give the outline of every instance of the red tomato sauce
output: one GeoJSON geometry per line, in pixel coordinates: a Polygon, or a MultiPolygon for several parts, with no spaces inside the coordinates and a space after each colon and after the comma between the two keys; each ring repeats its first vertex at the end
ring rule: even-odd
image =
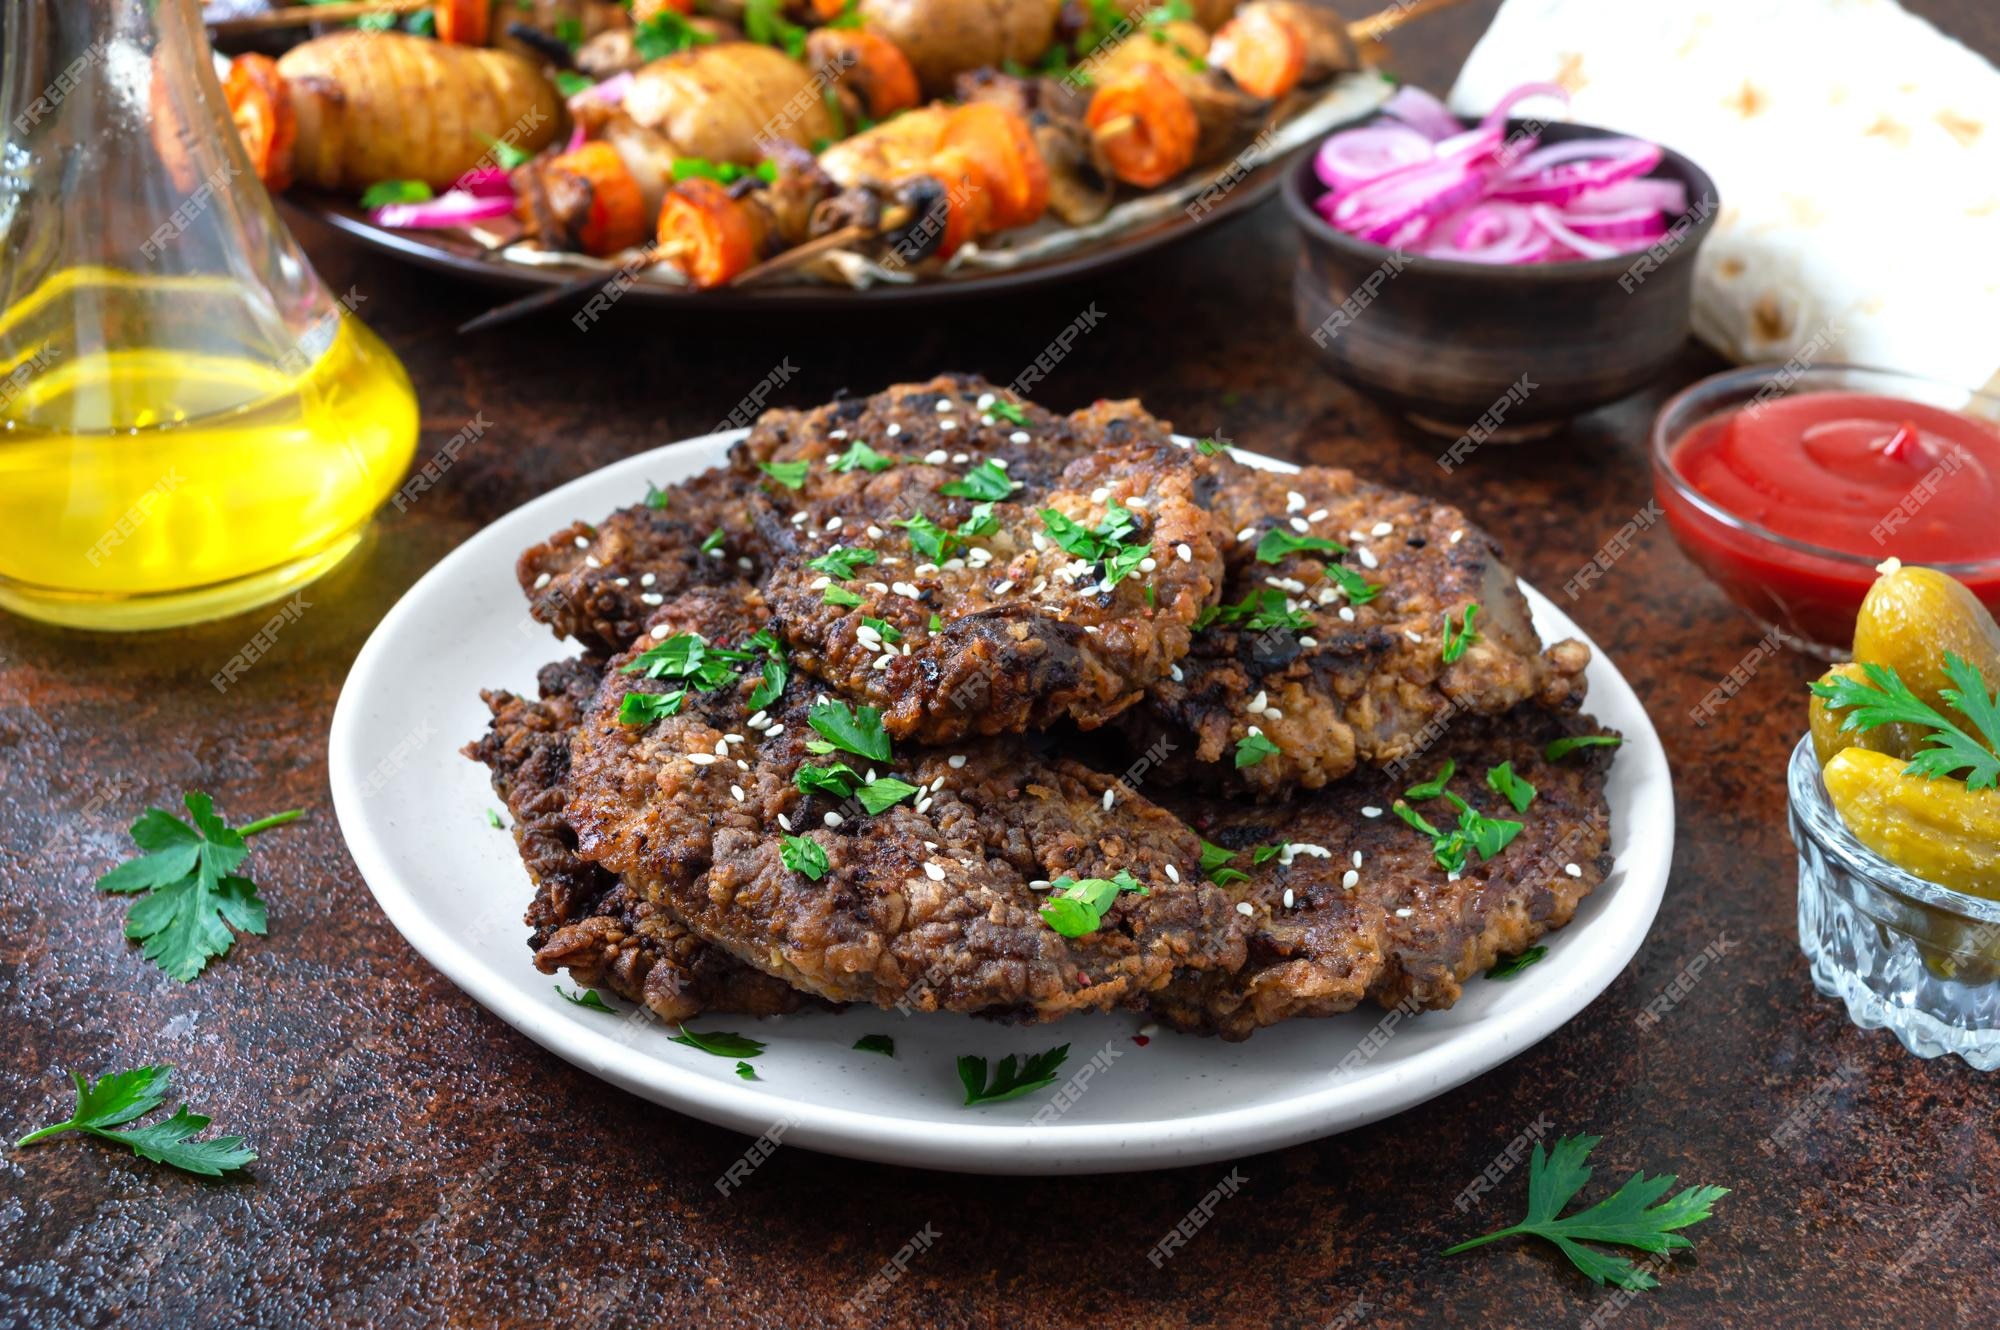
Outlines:
{"type": "Polygon", "coordinates": [[[1760,616],[1824,643],[1846,643],[1877,563],[1892,556],[1908,563],[1948,566],[1991,608],[2000,609],[2000,427],[1937,407],[1874,394],[1827,392],[1792,395],[1712,416],[1671,444],[1670,464],[1689,488],[1741,521],[1814,549],[1801,549],[1722,521],[1662,483],[1659,499],[1690,556],[1735,599],[1760,616]],[[1960,567],[1989,560],[1985,570],[1960,567]]]}

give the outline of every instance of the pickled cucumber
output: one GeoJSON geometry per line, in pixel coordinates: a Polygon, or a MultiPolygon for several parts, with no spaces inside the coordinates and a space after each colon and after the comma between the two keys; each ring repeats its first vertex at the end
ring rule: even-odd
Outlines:
{"type": "Polygon", "coordinates": [[[1892,667],[1906,686],[1935,709],[1946,709],[1939,691],[1951,684],[1944,671],[1946,652],[1957,654],[1979,671],[1990,689],[2000,685],[2000,628],[1993,616],[1965,585],[1937,569],[1898,565],[1878,577],[1865,599],[1856,624],[1853,654],[1856,661],[1892,667]]]}
{"type": "MultiPolygon", "coordinates": [[[[1895,724],[1843,731],[1840,727],[1847,714],[1847,709],[1833,710],[1822,697],[1812,695],[1809,705],[1810,732],[1817,761],[1823,768],[1840,751],[1852,747],[1884,753],[1906,760],[1920,748],[1920,736],[1909,733],[1906,726],[1895,724]]],[[[1859,662],[1834,665],[1819,680],[1823,685],[1841,677],[1866,686],[1870,682],[1859,662]]]]}
{"type": "Polygon", "coordinates": [[[1940,886],[1993,899],[2000,899],[2000,790],[1971,791],[1959,780],[1904,775],[1902,758],[1851,746],[1837,753],[1825,766],[1823,774],[1828,793],[1843,822],[1860,842],[1904,869],[1940,886]]]}

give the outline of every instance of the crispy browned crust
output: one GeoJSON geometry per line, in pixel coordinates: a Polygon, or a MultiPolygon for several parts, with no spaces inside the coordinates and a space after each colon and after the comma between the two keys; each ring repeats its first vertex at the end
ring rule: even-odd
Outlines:
{"type": "Polygon", "coordinates": [[[1451,506],[1358,481],[1342,468],[1311,467],[1295,474],[1259,471],[1221,457],[1205,459],[1202,492],[1223,528],[1228,572],[1220,600],[1225,607],[1270,590],[1310,621],[1303,627],[1254,628],[1217,623],[1196,632],[1191,650],[1173,676],[1153,687],[1144,713],[1133,713],[1138,737],[1147,743],[1161,722],[1184,738],[1195,762],[1225,765],[1195,779],[1213,779],[1228,772],[1260,797],[1280,798],[1296,787],[1319,788],[1361,765],[1392,764],[1415,750],[1456,711],[1493,715],[1529,699],[1557,709],[1575,709],[1582,701],[1588,649],[1571,640],[1543,650],[1519,587],[1492,539],[1451,506]],[[1298,552],[1272,565],[1254,557],[1259,543],[1270,529],[1336,541],[1353,553],[1298,552]],[[1477,637],[1454,664],[1442,660],[1445,614],[1457,625],[1475,601],[1477,637]],[[1381,590],[1356,606],[1324,570],[1333,558],[1381,590]],[[1254,728],[1279,748],[1253,766],[1234,768],[1236,749],[1254,728]]]}
{"type": "Polygon", "coordinates": [[[610,676],[573,741],[570,814],[582,853],[712,942],[787,983],[831,1000],[974,1012],[1036,1020],[1135,1003],[1185,969],[1235,968],[1243,959],[1243,923],[1221,891],[1199,881],[1200,844],[1177,819],[1076,762],[1039,756],[1022,740],[976,740],[957,750],[911,750],[875,767],[925,788],[922,799],[869,816],[857,803],[801,793],[792,780],[800,764],[846,761],[865,774],[872,764],[849,754],[812,755],[807,710],[816,689],[797,680],[768,712],[774,726],[750,727],[744,704],[749,686],[693,695],[680,713],[644,728],[618,724],[615,709],[627,688],[655,689],[651,682],[610,676]],[[1120,896],[1099,931],[1065,939],[1038,916],[1049,880],[1110,875],[1128,870],[1151,891],[1120,896]],[[783,865],[780,840],[789,831],[818,843],[831,865],[817,882],[783,865]]]}
{"type": "MultiPolygon", "coordinates": [[[[999,501],[990,508],[997,530],[965,539],[963,551],[936,563],[925,556],[896,522],[927,507],[940,511],[932,477],[907,468],[879,477],[875,520],[858,530],[842,529],[778,560],[766,587],[776,622],[796,665],[842,696],[880,708],[892,736],[932,742],[1044,728],[1064,718],[1091,729],[1132,705],[1187,649],[1193,620],[1212,600],[1222,571],[1213,523],[1191,499],[1194,477],[1187,452],[1167,442],[1101,449],[1069,467],[1058,487],[1038,503],[999,501]],[[1106,587],[1104,568],[1066,554],[1047,534],[1043,509],[1053,510],[1094,529],[1113,504],[1124,504],[1153,548],[1150,564],[1106,587]],[[861,602],[851,606],[826,602],[831,576],[810,561],[836,546],[874,556],[840,586],[861,602]]],[[[955,529],[971,511],[963,498],[951,500],[940,524],[955,529]]]]}
{"type": "MultiPolygon", "coordinates": [[[[1452,880],[1433,860],[1429,841],[1394,815],[1393,804],[1410,783],[1366,768],[1321,791],[1282,805],[1188,803],[1184,811],[1206,838],[1232,851],[1290,842],[1294,851],[1257,866],[1243,853],[1235,865],[1251,876],[1227,890],[1254,910],[1247,963],[1234,975],[1183,975],[1154,1003],[1159,1014],[1177,1027],[1238,1039],[1285,1018],[1338,1014],[1369,998],[1387,1007],[1446,1008],[1458,1001],[1464,981],[1568,922],[1580,901],[1602,882],[1611,868],[1609,807],[1604,792],[1615,749],[1587,747],[1553,763],[1542,756],[1546,743],[1564,735],[1604,732],[1587,717],[1561,716],[1530,704],[1498,718],[1462,718],[1422,757],[1426,780],[1450,757],[1457,769],[1449,788],[1486,816],[1521,821],[1524,830],[1496,857],[1452,880]],[[1519,813],[1486,783],[1487,771],[1505,760],[1539,791],[1526,813],[1519,813]],[[1342,885],[1350,869],[1358,874],[1353,888],[1342,885]]],[[[1452,826],[1455,814],[1443,799],[1418,803],[1417,810],[1441,830],[1452,826]]]]}
{"type": "Polygon", "coordinates": [[[540,701],[533,701],[499,690],[482,694],[494,716],[488,734],[466,747],[466,754],[490,767],[494,788],[509,810],[514,839],[536,890],[526,915],[537,967],[550,975],[566,969],[577,984],[603,988],[644,1006],[665,1021],[680,1022],[705,1011],[767,1015],[797,1010],[809,1003],[808,997],[707,945],[661,909],[628,893],[613,875],[576,856],[574,834],[564,816],[570,739],[582,707],[597,693],[603,662],[585,658],[551,664],[539,673],[540,701]]]}

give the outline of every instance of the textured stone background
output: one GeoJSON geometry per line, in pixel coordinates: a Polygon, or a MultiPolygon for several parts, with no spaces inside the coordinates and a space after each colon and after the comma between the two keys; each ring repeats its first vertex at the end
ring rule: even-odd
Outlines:
{"type": "MultiPolygon", "coordinates": [[[[1553,1131],[1602,1133],[1601,1182],[1644,1168],[1735,1188],[1658,1290],[1618,1314],[1619,1326],[1988,1325],[2000,1311],[1990,1261],[2000,1244],[1999,1080],[1909,1055],[1814,994],[1798,951],[1780,767],[1800,728],[1805,660],[1772,660],[1707,730],[1678,721],[1760,638],[1655,530],[1572,610],[1626,671],[1663,730],[1681,800],[1673,877],[1660,921],[1629,970],[1569,1027],[1463,1089],[1368,1129],[1238,1163],[1244,1189],[1161,1271],[1143,1253],[1230,1170],[1223,1165],[1116,1178],[980,1179],[859,1164],[784,1148],[728,1199],[711,1186],[746,1141],[609,1089],[514,1034],[420,961],[377,910],[342,847],[325,788],[325,731],[345,669],[376,621],[426,568],[485,523],[556,484],[631,453],[708,428],[781,357],[798,368],[781,397],[796,404],[961,367],[1009,380],[1089,300],[1107,317],[1041,389],[1053,407],[1133,393],[1184,426],[1297,460],[1336,461],[1466,506],[1502,538],[1523,577],[1555,589],[1650,495],[1643,432],[1667,385],[1538,445],[1485,451],[1449,477],[1432,464],[1437,449],[1315,369],[1290,326],[1286,290],[1296,246],[1275,202],[1229,229],[1073,290],[896,317],[692,320],[627,306],[584,336],[558,316],[471,341],[449,330],[486,303],[479,291],[363,254],[314,226],[303,237],[332,287],[365,292],[364,317],[404,355],[423,394],[426,456],[480,411],[494,426],[407,515],[385,514],[365,548],[307,594],[315,605],[225,699],[205,682],[255,625],[241,620],[140,639],[94,639],[0,619],[0,971],[6,1026],[0,1109],[8,1138],[67,1112],[66,1071],[173,1061],[188,1099],[262,1152],[247,1180],[208,1185],[79,1140],[0,1155],[0,1324],[220,1326],[1057,1325],[1510,1326],[1582,1323],[1605,1298],[1542,1247],[1510,1245],[1445,1260],[1442,1247],[1518,1214],[1519,1176],[1463,1217],[1451,1200],[1517,1132],[1546,1114],[1553,1131]],[[260,841],[254,862],[272,922],[190,988],[167,980],[118,937],[123,904],[90,891],[92,877],[125,853],[124,824],[189,787],[207,789],[237,819],[300,804],[313,818],[260,841]],[[1796,1153],[1767,1154],[1758,1144],[1848,1064],[1860,1072],[1830,1098],[1796,1153]],[[1692,957],[1722,938],[1729,951],[1658,1027],[1634,1019],[1692,957]],[[938,1240],[865,1314],[842,1307],[925,1224],[938,1240]]],[[[1442,89],[1492,9],[1491,1],[1420,23],[1398,47],[1405,76],[1442,89]]],[[[1917,5],[1989,54],[2000,53],[2000,15],[1987,0],[1917,5]]],[[[1715,367],[1690,349],[1678,381],[1715,367]]]]}

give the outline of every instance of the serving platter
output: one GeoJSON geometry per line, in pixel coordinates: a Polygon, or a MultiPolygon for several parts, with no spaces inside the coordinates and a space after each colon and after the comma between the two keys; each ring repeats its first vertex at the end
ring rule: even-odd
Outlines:
{"type": "MultiPolygon", "coordinates": [[[[1671,861],[1675,808],[1664,750],[1634,691],[1593,643],[1588,710],[1625,735],[1608,784],[1615,868],[1567,927],[1546,938],[1549,956],[1509,982],[1472,980],[1456,1008],[1405,1019],[1371,1008],[1328,1020],[1289,1021],[1237,1044],[1154,1029],[1141,1044],[1139,1014],[1076,1017],[1049,1026],[1010,1027],[962,1016],[863,1008],[763,1020],[719,1015],[696,1028],[733,1031],[767,1043],[752,1082],[738,1078],[733,1061],[672,1042],[673,1029],[621,1001],[613,1015],[572,1004],[532,965],[520,917],[532,890],[509,835],[487,821],[497,804],[482,768],[457,753],[487,725],[479,689],[500,686],[532,695],[536,669],[566,651],[529,615],[512,570],[519,551],[575,518],[593,518],[722,461],[739,430],[699,437],[626,459],[563,486],[499,519],[443,559],[385,616],[356,659],[336,707],[329,742],[330,785],[342,834],[377,903],[418,952],[481,1004],[540,1045],[612,1085],[709,1122],[798,1146],[892,1164],[1005,1174],[1131,1171],[1231,1158],[1344,1131],[1411,1108],[1502,1063],[1574,1018],[1625,968],[1657,914],[1671,861]],[[966,1109],[954,1066],[958,1055],[1021,1056],[1066,1043],[1071,1051],[1055,1087],[1011,1102],[966,1109]],[[893,1037],[893,1059],[851,1047],[867,1033],[893,1037]]],[[[1524,588],[1543,637],[1585,636],[1545,597],[1524,588]]],[[[1288,471],[1291,465],[1238,450],[1245,463],[1288,471]]]]}

